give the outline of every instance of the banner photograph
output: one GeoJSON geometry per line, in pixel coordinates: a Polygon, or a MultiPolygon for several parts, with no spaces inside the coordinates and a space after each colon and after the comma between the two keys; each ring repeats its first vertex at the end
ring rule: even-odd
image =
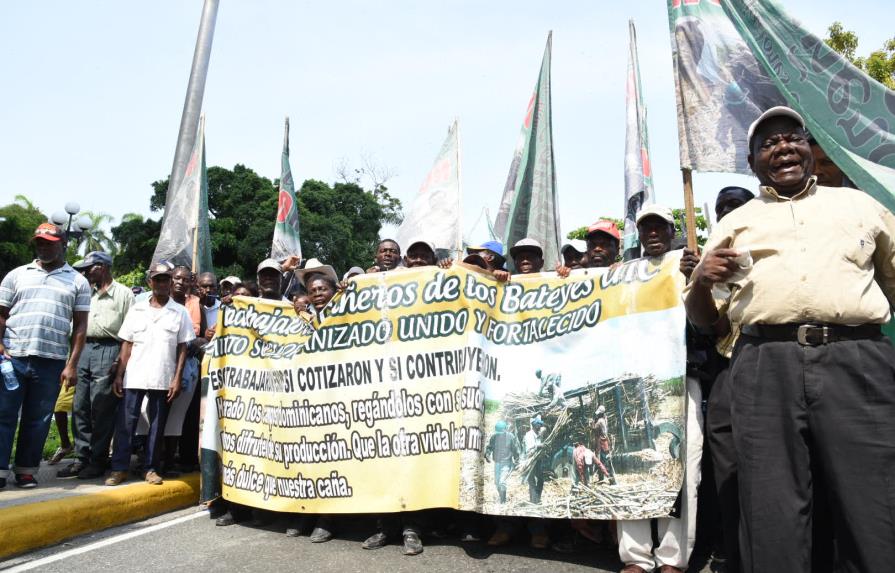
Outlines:
{"type": "Polygon", "coordinates": [[[296,314],[290,303],[238,297],[225,309],[204,367],[208,390],[203,433],[204,497],[219,495],[240,504],[287,512],[331,513],[390,512],[446,507],[491,514],[575,518],[643,518],[669,515],[682,485],[681,453],[684,423],[685,325],[678,251],[656,259],[639,259],[611,269],[580,269],[564,280],[551,273],[516,277],[502,284],[489,275],[458,264],[447,270],[433,267],[357,276],[332,300],[322,321],[296,314]]]}

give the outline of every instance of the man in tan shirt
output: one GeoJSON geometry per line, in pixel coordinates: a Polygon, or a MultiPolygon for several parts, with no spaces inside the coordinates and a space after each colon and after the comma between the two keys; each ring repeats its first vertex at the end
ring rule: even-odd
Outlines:
{"type": "Polygon", "coordinates": [[[895,563],[895,491],[892,480],[895,473],[895,381],[893,375],[895,349],[879,329],[889,318],[895,287],[895,217],[871,197],[855,189],[819,187],[812,175],[813,159],[801,116],[789,108],[777,107],[764,112],[749,129],[749,162],[761,184],[760,195],[717,223],[684,296],[691,322],[706,328],[725,316],[742,327],[730,368],[733,431],[738,458],[741,517],[740,547],[744,572],[811,571],[812,488],[819,482],[832,507],[837,567],[850,571],[886,571],[895,563]],[[726,302],[716,306],[717,294],[726,293],[726,302]]]}

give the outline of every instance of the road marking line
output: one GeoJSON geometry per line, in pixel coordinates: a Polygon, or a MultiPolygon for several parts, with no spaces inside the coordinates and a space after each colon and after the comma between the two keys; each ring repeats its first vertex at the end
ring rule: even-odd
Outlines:
{"type": "Polygon", "coordinates": [[[209,515],[207,510],[200,510],[195,513],[137,530],[125,533],[112,537],[81,547],[75,548],[9,568],[2,571],[5,573],[17,573],[27,571],[80,554],[111,545],[189,521],[201,517],[209,515]]]}

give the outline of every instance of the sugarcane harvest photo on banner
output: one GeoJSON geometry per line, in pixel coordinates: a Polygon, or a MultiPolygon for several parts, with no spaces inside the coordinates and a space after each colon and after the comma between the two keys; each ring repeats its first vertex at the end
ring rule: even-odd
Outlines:
{"type": "Polygon", "coordinates": [[[206,497],[213,497],[218,454],[222,468],[223,498],[247,505],[294,512],[335,513],[382,512],[448,507],[491,514],[589,518],[639,518],[669,515],[681,486],[685,359],[684,322],[677,253],[661,259],[640,259],[613,269],[581,270],[564,279],[533,274],[501,284],[489,275],[458,265],[448,270],[425,268],[357,277],[332,302],[323,321],[296,314],[290,304],[237,297],[224,311],[207,363],[208,394],[202,453],[216,462],[207,464],[206,497]]]}

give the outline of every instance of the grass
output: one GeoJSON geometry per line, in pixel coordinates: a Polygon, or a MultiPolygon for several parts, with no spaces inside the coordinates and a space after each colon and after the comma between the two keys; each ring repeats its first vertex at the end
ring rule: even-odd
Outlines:
{"type": "MultiPolygon", "coordinates": [[[[54,419],[51,423],[48,435],[43,447],[42,459],[47,460],[52,457],[61,443],[58,430],[54,419]]],[[[18,434],[18,429],[17,429],[12,448],[10,459],[11,464],[15,458],[16,445],[18,434]]],[[[73,442],[73,435],[71,427],[72,421],[72,416],[69,412],[68,418],[69,432],[69,439],[73,442]]]]}

